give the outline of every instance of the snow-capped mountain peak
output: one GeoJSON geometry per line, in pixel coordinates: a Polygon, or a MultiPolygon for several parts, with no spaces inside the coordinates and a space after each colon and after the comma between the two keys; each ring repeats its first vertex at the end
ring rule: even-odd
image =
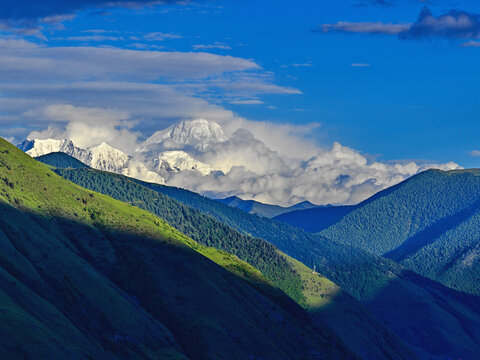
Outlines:
{"type": "Polygon", "coordinates": [[[33,157],[37,157],[43,155],[54,152],[63,152],[68,154],[78,159],[83,162],[81,159],[87,156],[87,152],[83,149],[76,147],[71,139],[64,139],[60,140],[54,139],[27,139],[17,146],[28,154],[33,157]]]}
{"type": "Polygon", "coordinates": [[[84,149],[75,146],[72,140],[68,139],[59,140],[55,139],[47,139],[43,140],[35,139],[28,139],[17,146],[31,156],[36,157],[54,152],[63,152],[73,157],[87,165],[95,169],[122,174],[128,176],[137,178],[141,180],[163,184],[165,182],[163,178],[155,172],[148,170],[146,166],[129,155],[104,143],[84,149]]]}
{"type": "Polygon", "coordinates": [[[195,159],[190,155],[183,151],[165,151],[156,156],[151,160],[150,165],[152,169],[160,173],[176,173],[184,171],[197,171],[203,175],[207,175],[211,173],[219,170],[209,165],[195,159]]]}
{"type": "Polygon", "coordinates": [[[157,145],[162,144],[165,148],[169,148],[187,146],[191,146],[204,149],[209,145],[227,140],[227,137],[219,124],[214,121],[203,119],[197,119],[195,120],[188,120],[182,121],[163,130],[156,132],[144,142],[144,148],[149,149],[157,145]]]}

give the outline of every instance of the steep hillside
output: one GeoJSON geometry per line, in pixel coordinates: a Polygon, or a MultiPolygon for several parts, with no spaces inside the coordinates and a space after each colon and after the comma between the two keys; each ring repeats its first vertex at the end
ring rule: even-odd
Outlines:
{"type": "Polygon", "coordinates": [[[3,320],[0,325],[0,358],[13,359],[226,359],[263,358],[267,359],[316,358],[340,359],[354,357],[328,329],[316,327],[302,309],[276,289],[255,269],[232,255],[202,246],[169,226],[164,221],[145,211],[75,185],[63,179],[4,140],[0,140],[0,277],[0,313],[3,320]]]}
{"type": "Polygon", "coordinates": [[[366,305],[404,340],[417,348],[419,355],[442,358],[451,357],[474,358],[474,354],[480,353],[480,301],[478,297],[468,296],[450,289],[410,272],[390,260],[379,257],[362,250],[327,239],[319,235],[305,232],[277,221],[249,214],[186,190],[155,184],[142,183],[159,193],[172,197],[209,215],[243,233],[267,240],[289,255],[312,267],[315,265],[320,273],[333,281],[366,305]]]}
{"type": "Polygon", "coordinates": [[[56,169],[56,172],[68,179],[87,188],[103,193],[147,210],[163,218],[170,224],[202,244],[215,247],[232,253],[256,267],[274,284],[283,290],[304,307],[310,310],[318,324],[326,324],[331,328],[357,353],[366,359],[377,358],[385,358],[396,359],[413,357],[409,350],[378,320],[362,305],[346,294],[337,286],[327,279],[313,273],[306,266],[281,252],[274,246],[264,240],[241,234],[210,216],[204,215],[192,208],[139,184],[126,177],[89,169],[72,170],[66,169],[56,169]]]}
{"type": "Polygon", "coordinates": [[[229,206],[237,208],[248,213],[266,217],[271,218],[286,213],[297,210],[304,209],[315,208],[317,206],[307,201],[305,201],[289,207],[284,207],[276,205],[266,204],[257,201],[251,200],[244,200],[236,196],[232,196],[224,199],[217,199],[217,201],[229,206]]]}

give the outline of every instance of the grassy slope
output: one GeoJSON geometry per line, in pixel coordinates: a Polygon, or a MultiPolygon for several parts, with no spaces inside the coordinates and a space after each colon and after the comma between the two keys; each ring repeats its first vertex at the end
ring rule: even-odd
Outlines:
{"type": "Polygon", "coordinates": [[[403,344],[360,304],[339,289],[340,288],[327,279],[315,273],[303,264],[281,252],[273,246],[263,240],[240,234],[218,221],[157,192],[151,190],[124,176],[92,170],[71,170],[57,169],[56,171],[63,176],[88,188],[107,194],[145,209],[164,218],[170,223],[200,242],[233,252],[241,258],[261,269],[272,282],[281,288],[306,308],[310,309],[319,323],[326,323],[338,333],[347,343],[353,349],[367,358],[392,358],[413,357],[403,344]],[[293,291],[299,286],[284,287],[286,275],[290,273],[294,273],[302,292],[300,299],[293,291]],[[350,323],[353,318],[358,319],[355,324],[350,323]],[[251,257],[252,252],[255,256],[251,257]]]}
{"type": "Polygon", "coordinates": [[[199,245],[151,214],[100,194],[85,190],[64,180],[5,141],[0,140],[0,208],[0,313],[2,317],[0,358],[47,358],[104,359],[124,358],[201,359],[259,357],[277,359],[297,357],[306,358],[316,353],[323,353],[327,359],[352,356],[338,341],[332,349],[331,336],[313,325],[295,304],[278,298],[282,296],[270,286],[257,270],[233,256],[199,245]],[[226,266],[221,267],[201,256],[199,252],[226,266]],[[24,331],[33,328],[43,331],[24,331]]]}
{"type": "Polygon", "coordinates": [[[315,264],[319,272],[339,285],[346,291],[365,304],[383,321],[387,323],[401,338],[419,349],[420,354],[432,356],[457,356],[468,358],[479,352],[480,305],[477,297],[470,297],[439,285],[408,271],[390,260],[378,257],[361,250],[332,241],[318,235],[304,232],[280,222],[245,213],[186,190],[160,185],[143,183],[160,193],[174,198],[199,210],[246,234],[265,239],[276,245],[283,251],[306,264],[315,264]]]}

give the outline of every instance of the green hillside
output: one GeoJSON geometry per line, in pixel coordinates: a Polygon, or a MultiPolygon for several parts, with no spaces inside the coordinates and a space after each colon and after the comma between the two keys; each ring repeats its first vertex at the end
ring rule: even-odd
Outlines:
{"type": "Polygon", "coordinates": [[[211,217],[202,214],[198,211],[160,194],[135,182],[124,176],[90,169],[73,170],[65,169],[55,169],[58,174],[85,188],[108,195],[114,198],[141,208],[155,214],[180,231],[201,244],[223,250],[233,254],[256,267],[271,281],[301,305],[307,306],[307,299],[302,290],[303,286],[301,277],[292,267],[284,254],[280,253],[276,247],[263,240],[243,235],[211,217]]]}
{"type": "Polygon", "coordinates": [[[244,233],[267,240],[289,255],[310,266],[316,266],[317,270],[363,303],[401,338],[418,349],[419,355],[427,357],[454,357],[460,354],[467,359],[480,352],[480,333],[480,302],[478,297],[470,297],[449,289],[408,271],[394,262],[374,255],[365,251],[327,239],[317,234],[309,233],[274,220],[252,215],[183,189],[154,184],[142,183],[158,192],[174,198],[207,214],[244,233]]]}
{"type": "Polygon", "coordinates": [[[77,186],[63,179],[4,140],[0,140],[0,314],[0,359],[237,359],[260,358],[270,359],[315,358],[340,359],[354,357],[328,329],[317,327],[300,307],[273,287],[257,270],[232,255],[198,244],[150,213],[77,186]]]}
{"type": "MultiPolygon", "coordinates": [[[[419,355],[426,358],[434,357],[445,358],[449,356],[469,358],[480,351],[479,343],[480,313],[478,298],[470,297],[444,287],[406,270],[392,261],[375,256],[364,251],[340,244],[317,235],[304,232],[277,221],[249,214],[242,211],[222,204],[186,190],[132,180],[161,194],[166,195],[196,209],[205,215],[211,216],[242,233],[267,240],[291,256],[311,266],[315,265],[320,273],[331,279],[349,293],[365,304],[398,335],[416,349],[419,355]]],[[[70,172],[72,179],[77,178],[70,172]]],[[[320,308],[322,311],[329,306],[320,308]]]]}
{"type": "Polygon", "coordinates": [[[345,293],[337,286],[327,279],[317,274],[313,274],[311,269],[281,252],[274,246],[264,240],[241,234],[215,219],[177,201],[152,190],[124,176],[88,169],[71,170],[67,169],[56,169],[55,171],[66,178],[92,190],[100,192],[147,210],[163,218],[170,224],[200,243],[230,252],[261,270],[266,277],[312,313],[319,324],[324,323],[334,330],[353,350],[367,359],[374,357],[400,359],[411,353],[384,325],[359,303],[345,293]],[[352,323],[353,318],[356,322],[352,323]]]}
{"type": "Polygon", "coordinates": [[[430,170],[416,176],[398,185],[378,194],[362,203],[336,223],[321,232],[323,236],[390,258],[419,273],[441,282],[450,287],[476,295],[480,295],[480,205],[480,170],[441,171],[437,170],[430,170]]]}

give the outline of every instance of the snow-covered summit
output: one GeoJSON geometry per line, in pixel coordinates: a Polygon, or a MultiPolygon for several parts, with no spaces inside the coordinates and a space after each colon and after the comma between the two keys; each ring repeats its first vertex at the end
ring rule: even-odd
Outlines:
{"type": "Polygon", "coordinates": [[[194,120],[188,120],[182,121],[163,130],[156,132],[143,143],[145,149],[149,149],[158,144],[163,144],[165,148],[176,148],[186,146],[191,146],[204,149],[209,145],[227,140],[227,137],[219,124],[214,121],[203,119],[198,119],[194,120]]]}
{"type": "Polygon", "coordinates": [[[28,154],[33,157],[37,157],[43,155],[54,152],[63,152],[68,154],[73,157],[74,157],[83,162],[85,162],[81,160],[88,156],[87,151],[83,149],[76,147],[71,139],[64,139],[60,140],[54,139],[27,139],[17,146],[28,154]]]}
{"type": "Polygon", "coordinates": [[[72,140],[68,139],[56,140],[58,139],[47,139],[43,140],[35,139],[28,139],[17,146],[32,157],[36,157],[54,152],[63,152],[75,158],[85,164],[95,169],[105,171],[112,172],[140,179],[145,181],[159,183],[163,184],[165,182],[163,178],[155,172],[148,170],[145,165],[129,155],[104,143],[84,149],[75,146],[72,140]]]}
{"type": "Polygon", "coordinates": [[[150,167],[155,171],[161,173],[176,173],[184,171],[197,171],[203,175],[208,175],[211,173],[219,170],[209,165],[195,159],[190,155],[183,151],[165,151],[154,157],[150,163],[150,167]]]}

